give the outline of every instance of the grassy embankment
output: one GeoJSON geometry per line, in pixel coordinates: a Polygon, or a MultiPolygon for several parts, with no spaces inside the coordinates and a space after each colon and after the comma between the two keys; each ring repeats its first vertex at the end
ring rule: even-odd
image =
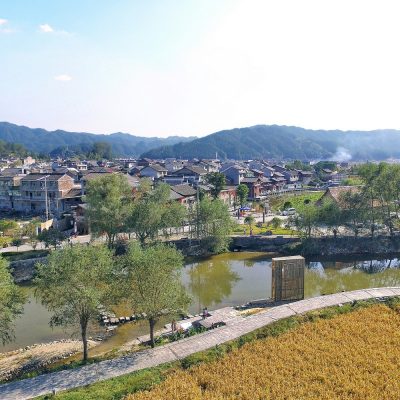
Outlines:
{"type": "MultiPolygon", "coordinates": [[[[222,398],[267,399],[299,398],[306,399],[391,399],[396,397],[400,391],[398,372],[400,365],[400,349],[398,345],[400,338],[400,299],[390,299],[384,304],[368,301],[334,307],[279,321],[240,338],[207,351],[195,354],[181,361],[102,382],[56,395],[56,399],[68,400],[87,399],[120,399],[129,394],[128,400],[163,399],[167,398],[186,399],[218,399],[222,398]]],[[[40,399],[55,398],[52,396],[45,396],[40,399]]]]}
{"type": "MultiPolygon", "coordinates": [[[[262,224],[262,226],[257,226],[256,224],[252,224],[253,235],[265,235],[267,231],[271,231],[272,235],[297,235],[298,233],[296,230],[288,229],[281,227],[275,229],[269,224],[262,224]]],[[[238,225],[234,228],[233,233],[235,235],[249,235],[250,231],[250,227],[245,224],[241,225],[238,225]]]]}
{"type": "Polygon", "coordinates": [[[284,195],[275,197],[271,197],[269,201],[270,206],[273,211],[277,212],[284,209],[284,204],[288,202],[291,203],[290,207],[295,208],[297,212],[301,212],[301,211],[308,202],[314,203],[320,199],[324,193],[324,191],[314,191],[310,192],[300,192],[297,194],[284,195]]]}

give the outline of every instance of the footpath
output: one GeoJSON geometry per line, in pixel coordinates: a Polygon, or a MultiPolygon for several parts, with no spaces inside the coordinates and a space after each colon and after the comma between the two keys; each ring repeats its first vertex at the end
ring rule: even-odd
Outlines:
{"type": "Polygon", "coordinates": [[[89,365],[74,369],[61,371],[42,375],[32,378],[0,385],[0,400],[17,400],[28,399],[50,393],[54,390],[57,392],[87,385],[162,364],[177,361],[197,352],[203,351],[246,334],[257,329],[285,318],[323,308],[347,303],[359,300],[375,299],[400,296],[400,287],[385,287],[345,292],[312,298],[270,308],[262,312],[245,318],[239,319],[234,323],[199,334],[185,339],[152,349],[142,351],[126,356],[89,365]]]}

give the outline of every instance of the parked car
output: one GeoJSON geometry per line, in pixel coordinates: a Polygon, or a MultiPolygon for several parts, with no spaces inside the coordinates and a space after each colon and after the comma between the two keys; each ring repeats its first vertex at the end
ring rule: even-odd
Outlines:
{"type": "Polygon", "coordinates": [[[296,215],[296,209],[294,208],[289,208],[285,210],[282,213],[283,216],[291,216],[296,215]]]}

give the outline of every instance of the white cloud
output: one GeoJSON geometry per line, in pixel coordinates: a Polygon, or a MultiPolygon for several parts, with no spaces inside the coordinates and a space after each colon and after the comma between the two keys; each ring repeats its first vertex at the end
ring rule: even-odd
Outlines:
{"type": "Polygon", "coordinates": [[[54,32],[54,29],[48,24],[41,24],[39,27],[40,31],[44,33],[50,33],[54,32]]]}
{"type": "Polygon", "coordinates": [[[4,33],[7,34],[15,32],[15,30],[8,27],[7,28],[8,24],[9,21],[6,19],[0,18],[0,33],[4,33]]]}
{"type": "Polygon", "coordinates": [[[39,25],[39,31],[43,33],[48,33],[54,35],[60,35],[67,36],[71,36],[71,33],[68,32],[64,30],[58,30],[46,23],[47,24],[43,24],[39,25]]]}
{"type": "Polygon", "coordinates": [[[63,81],[65,82],[73,80],[71,79],[73,78],[69,75],[65,74],[60,74],[62,75],[55,76],[54,79],[58,81],[63,81]]]}

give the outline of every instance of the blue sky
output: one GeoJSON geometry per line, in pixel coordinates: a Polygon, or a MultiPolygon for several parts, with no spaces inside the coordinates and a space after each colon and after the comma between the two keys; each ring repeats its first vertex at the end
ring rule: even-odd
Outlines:
{"type": "Polygon", "coordinates": [[[146,136],[191,135],[202,136],[219,130],[265,123],[295,125],[311,128],[342,129],[400,128],[399,97],[400,90],[398,43],[400,28],[397,20],[398,6],[396,1],[292,0],[271,1],[267,0],[116,0],[112,1],[98,0],[0,0],[0,120],[36,127],[105,133],[120,131],[146,136]]]}

